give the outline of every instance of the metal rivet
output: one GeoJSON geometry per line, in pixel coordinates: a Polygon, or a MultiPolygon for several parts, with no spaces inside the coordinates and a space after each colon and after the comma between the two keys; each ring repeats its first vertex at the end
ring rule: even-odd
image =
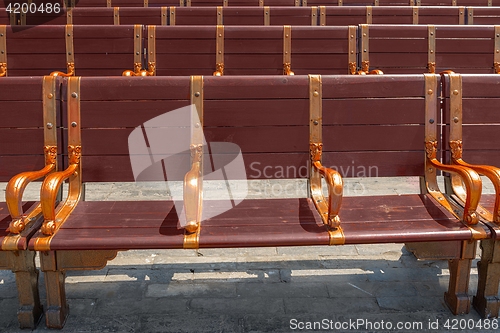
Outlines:
{"type": "Polygon", "coordinates": [[[4,54],[4,50],[3,50],[1,51],[0,52],[2,54],[4,54]]]}
{"type": "Polygon", "coordinates": [[[372,14],[370,13],[366,14],[369,16],[372,14]]]}
{"type": "Polygon", "coordinates": [[[287,34],[284,36],[287,38],[290,36],[287,34]]]}
{"type": "Polygon", "coordinates": [[[430,35],[433,36],[434,34],[434,32],[431,32],[430,35]]]}
{"type": "Polygon", "coordinates": [[[429,168],[428,171],[430,173],[432,173],[434,171],[433,168],[429,168]]]}
{"type": "Polygon", "coordinates": [[[355,53],[353,52],[355,51],[351,51],[351,54],[355,53]]]}
{"type": "Polygon", "coordinates": [[[500,37],[500,34],[496,34],[496,37],[500,37]]]}
{"type": "Polygon", "coordinates": [[[458,90],[454,90],[453,93],[454,95],[458,95],[459,93],[459,91],[458,90]]]}
{"type": "Polygon", "coordinates": [[[200,123],[196,123],[195,126],[197,128],[201,127],[200,126],[200,123]]]}
{"type": "Polygon", "coordinates": [[[74,92],[70,95],[74,98],[77,98],[78,96],[79,95],[75,92],[74,92]]]}
{"type": "Polygon", "coordinates": [[[217,35],[220,37],[222,37],[222,34],[217,35]]]}
{"type": "Polygon", "coordinates": [[[72,127],[76,127],[77,125],[77,123],[76,122],[72,122],[71,125],[72,127]]]}
{"type": "Polygon", "coordinates": [[[72,55],[72,52],[68,52],[68,55],[72,55]]]}
{"type": "Polygon", "coordinates": [[[52,129],[53,128],[53,124],[49,122],[49,123],[46,124],[46,126],[48,129],[52,129]]]}
{"type": "Polygon", "coordinates": [[[68,33],[67,35],[68,37],[71,36],[71,33],[68,33]]]}
{"type": "Polygon", "coordinates": [[[285,54],[288,54],[288,51],[285,51],[285,54]]]}
{"type": "Polygon", "coordinates": [[[320,123],[316,120],[314,121],[313,122],[314,125],[318,125],[320,123]]]}
{"type": "Polygon", "coordinates": [[[430,50],[430,53],[433,54],[435,52],[432,50],[430,50]]]}
{"type": "Polygon", "coordinates": [[[499,53],[500,51],[500,50],[496,50],[496,53],[499,53]]]}
{"type": "Polygon", "coordinates": [[[218,11],[218,15],[221,15],[220,11],[219,13],[218,11]]]}
{"type": "Polygon", "coordinates": [[[195,92],[194,96],[195,94],[195,97],[199,97],[200,96],[200,92],[195,92]]]}
{"type": "Polygon", "coordinates": [[[459,122],[459,118],[458,117],[454,117],[453,120],[456,124],[457,123],[459,122]]]}
{"type": "Polygon", "coordinates": [[[320,94],[316,91],[314,91],[313,94],[314,97],[318,97],[319,95],[320,94]]]}
{"type": "Polygon", "coordinates": [[[317,204],[318,203],[322,202],[322,200],[317,200],[317,204]]]}
{"type": "Polygon", "coordinates": [[[367,49],[364,49],[363,52],[367,52],[367,49]]]}
{"type": "Polygon", "coordinates": [[[217,52],[220,54],[223,52],[221,51],[217,52]]]}
{"type": "Polygon", "coordinates": [[[431,124],[435,123],[434,122],[434,119],[430,119],[429,122],[431,124]]]}
{"type": "Polygon", "coordinates": [[[363,37],[366,37],[367,36],[366,33],[363,33],[363,37]]]}
{"type": "Polygon", "coordinates": [[[433,94],[433,90],[431,89],[429,89],[428,92],[429,95],[433,94]]]}
{"type": "Polygon", "coordinates": [[[444,200],[444,198],[442,197],[438,197],[438,200],[444,200]]]}
{"type": "Polygon", "coordinates": [[[139,55],[140,53],[141,52],[136,52],[136,55],[139,55]]]}
{"type": "Polygon", "coordinates": [[[171,13],[172,14],[174,14],[173,10],[171,13]]]}
{"type": "Polygon", "coordinates": [[[0,37],[3,37],[5,35],[2,33],[1,32],[0,37]]]}
{"type": "Polygon", "coordinates": [[[138,34],[136,34],[136,38],[139,38],[141,36],[138,34]]]}
{"type": "Polygon", "coordinates": [[[354,35],[351,35],[351,38],[354,38],[354,35]]]}
{"type": "Polygon", "coordinates": [[[50,99],[54,98],[53,97],[53,94],[51,93],[49,93],[47,97],[50,99]]]}

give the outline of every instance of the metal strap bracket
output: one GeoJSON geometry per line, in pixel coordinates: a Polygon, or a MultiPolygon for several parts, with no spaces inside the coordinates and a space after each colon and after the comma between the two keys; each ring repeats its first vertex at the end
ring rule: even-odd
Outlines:
{"type": "Polygon", "coordinates": [[[286,75],[294,75],[294,73],[291,69],[291,40],[292,36],[291,34],[292,30],[290,25],[285,25],[283,28],[283,74],[286,75]]]}
{"type": "Polygon", "coordinates": [[[148,75],[146,76],[155,76],[156,74],[156,65],[157,67],[156,60],[156,26],[154,25],[150,25],[152,26],[148,26],[148,70],[147,68],[148,75]]]}
{"type": "Polygon", "coordinates": [[[217,25],[216,30],[216,69],[213,74],[215,76],[220,76],[224,75],[224,26],[222,25],[217,25]]]}
{"type": "Polygon", "coordinates": [[[414,24],[418,24],[419,20],[419,8],[416,6],[415,5],[412,9],[412,23],[414,24]]]}
{"type": "Polygon", "coordinates": [[[326,6],[319,6],[319,25],[321,26],[325,26],[326,24],[326,6]]]}
{"type": "Polygon", "coordinates": [[[6,26],[4,25],[0,25],[0,77],[4,77],[7,76],[7,51],[6,46],[7,48],[6,41],[6,26]]]}
{"type": "Polygon", "coordinates": [[[173,26],[176,25],[176,7],[172,6],[170,7],[169,8],[169,25],[173,26]]]}
{"type": "Polygon", "coordinates": [[[372,24],[372,6],[366,6],[366,24],[372,24]]]}
{"type": "Polygon", "coordinates": [[[356,39],[357,27],[355,26],[349,26],[348,31],[348,37],[349,41],[348,48],[348,73],[353,75],[357,73],[356,49],[356,39]]]}
{"type": "Polygon", "coordinates": [[[217,6],[217,25],[223,25],[223,7],[221,6],[217,6]]]}
{"type": "Polygon", "coordinates": [[[435,73],[436,69],[435,54],[435,26],[431,25],[428,25],[428,62],[427,66],[429,74],[430,73],[435,73]]]}
{"type": "Polygon", "coordinates": [[[499,74],[500,74],[500,26],[496,25],[494,28],[494,73],[499,74]]]}
{"type": "Polygon", "coordinates": [[[264,6],[264,24],[265,26],[269,26],[270,24],[270,6],[264,6]]]}
{"type": "Polygon", "coordinates": [[[114,7],[113,14],[114,21],[114,25],[120,25],[120,24],[119,7],[114,7]]]}
{"type": "Polygon", "coordinates": [[[461,6],[459,8],[459,25],[464,25],[465,23],[465,15],[466,11],[465,7],[461,6]]]}
{"type": "Polygon", "coordinates": [[[106,3],[107,3],[107,7],[112,7],[112,0],[107,0],[106,3]]]}
{"type": "Polygon", "coordinates": [[[366,25],[361,25],[361,70],[366,73],[368,73],[370,64],[369,63],[369,29],[368,25],[364,24],[366,25]]]}
{"type": "Polygon", "coordinates": [[[168,7],[161,7],[161,25],[167,25],[168,23],[168,18],[167,14],[168,10],[168,7]]]}

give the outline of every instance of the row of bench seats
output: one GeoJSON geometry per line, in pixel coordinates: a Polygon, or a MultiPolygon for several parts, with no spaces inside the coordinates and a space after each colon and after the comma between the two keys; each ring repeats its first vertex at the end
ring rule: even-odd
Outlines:
{"type": "Polygon", "coordinates": [[[67,24],[89,24],[106,25],[110,24],[181,25],[290,25],[337,26],[367,24],[438,24],[443,25],[466,24],[495,24],[499,22],[500,14],[500,7],[374,7],[370,6],[354,7],[315,6],[309,7],[266,7],[174,7],[136,8],[128,7],[96,8],[78,7],[67,10],[63,9],[63,13],[55,14],[30,13],[26,14],[9,14],[4,9],[0,10],[0,24],[23,25],[33,25],[48,24],[52,25],[67,24]]]}
{"type": "MultiPolygon", "coordinates": [[[[51,3],[58,3],[63,7],[149,7],[178,6],[180,7],[191,6],[195,7],[200,6],[491,6],[500,6],[500,0],[400,0],[56,0],[51,3]]],[[[40,4],[44,2],[40,0],[6,0],[0,4],[0,8],[7,8],[9,4],[18,3],[33,3],[40,4]]]]}
{"type": "Polygon", "coordinates": [[[18,76],[47,75],[55,71],[82,76],[93,76],[122,75],[125,70],[127,75],[240,75],[255,74],[266,75],[319,73],[324,74],[356,74],[360,70],[366,73],[378,69],[387,74],[436,72],[451,70],[466,73],[500,73],[500,54],[496,48],[500,38],[500,28],[496,26],[369,25],[336,27],[288,26],[159,26],[123,25],[117,26],[63,25],[57,26],[37,26],[26,29],[10,26],[0,26],[0,76],[18,76]]]}
{"type": "MultiPolygon", "coordinates": [[[[498,283],[499,219],[495,214],[500,202],[498,168],[476,168],[494,179],[497,195],[482,197],[483,206],[478,206],[481,190],[481,180],[472,168],[449,164],[448,136],[456,165],[463,141],[463,156],[468,163],[500,165],[497,136],[500,75],[444,75],[442,85],[437,74],[416,75],[336,76],[311,76],[143,77],[52,77],[6,78],[0,81],[0,141],[0,181],[11,179],[6,191],[11,217],[4,204],[0,210],[1,240],[0,267],[9,267],[7,256],[13,251],[29,259],[25,269],[17,269],[19,293],[30,295],[21,302],[20,318],[22,326],[33,326],[41,312],[32,251],[41,251],[41,268],[45,275],[47,294],[46,318],[48,327],[61,328],[68,314],[64,280],[66,270],[100,269],[121,250],[134,249],[200,248],[403,243],[420,258],[449,259],[450,281],[445,301],[454,314],[469,312],[468,290],[471,262],[475,257],[476,242],[482,240],[483,251],[479,269],[479,283],[474,305],[484,317],[498,316],[498,283]],[[224,176],[224,181],[263,179],[309,179],[310,196],[302,198],[245,200],[245,196],[202,200],[203,178],[217,180],[216,174],[224,176]],[[83,201],[85,182],[124,182],[135,181],[184,181],[184,195],[166,201],[83,201]],[[413,195],[342,197],[342,177],[421,176],[423,192],[413,195]],[[47,174],[42,186],[41,205],[30,203],[20,205],[26,183],[47,174]],[[442,170],[458,175],[444,193],[437,187],[436,176],[442,170]],[[66,178],[70,183],[68,199],[57,206],[59,187],[66,178]],[[12,178],[18,171],[41,170],[12,178]],[[324,189],[320,183],[323,176],[327,182],[324,189]]],[[[234,188],[229,185],[227,193],[236,193],[234,188]]]]}

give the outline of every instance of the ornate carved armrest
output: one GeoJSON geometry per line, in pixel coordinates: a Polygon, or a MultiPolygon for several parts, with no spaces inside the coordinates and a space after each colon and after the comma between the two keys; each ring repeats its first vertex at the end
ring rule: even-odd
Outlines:
{"type": "Polygon", "coordinates": [[[68,148],[70,166],[66,170],[53,173],[46,177],[42,185],[41,192],[41,204],[44,221],[42,225],[41,230],[44,235],[53,235],[59,226],[59,219],[65,220],[69,215],[79,201],[81,194],[81,166],[80,162],[81,154],[81,146],[74,146],[70,145],[68,148]],[[58,219],[56,219],[56,201],[59,188],[66,179],[69,179],[69,191],[68,196],[57,214],[58,219]]]}
{"type": "MultiPolygon", "coordinates": [[[[12,220],[8,228],[9,232],[17,234],[24,230],[29,221],[29,217],[24,214],[22,207],[22,198],[24,191],[29,183],[45,176],[56,169],[57,150],[57,146],[44,146],[45,162],[45,166],[42,170],[21,173],[11,178],[8,183],[6,189],[6,201],[12,220]]],[[[34,211],[40,212],[40,208],[38,205],[34,211]]]]}
{"type": "Polygon", "coordinates": [[[200,228],[200,224],[202,212],[202,186],[203,180],[201,163],[202,165],[202,155],[203,145],[199,144],[199,145],[194,144],[190,146],[192,158],[192,166],[190,171],[185,175],[184,182],[184,190],[183,194],[184,198],[184,205],[187,224],[186,224],[185,228],[188,233],[195,233],[200,228]]]}
{"type": "Polygon", "coordinates": [[[69,63],[67,63],[67,73],[66,73],[59,71],[55,71],[51,73],[50,72],[50,76],[58,76],[67,77],[74,76],[75,74],[75,64],[71,62],[69,63]]]}
{"type": "Polygon", "coordinates": [[[0,64],[0,77],[5,77],[7,74],[7,64],[3,62],[1,63],[0,64]]]}
{"type": "Polygon", "coordinates": [[[213,73],[213,76],[223,76],[224,70],[224,63],[217,63],[216,65],[216,69],[213,73]]]}
{"type": "Polygon", "coordinates": [[[291,69],[291,63],[287,62],[285,62],[283,66],[283,71],[284,75],[294,75],[294,73],[291,69]]]}
{"type": "Polygon", "coordinates": [[[465,185],[466,190],[463,217],[463,221],[470,225],[474,225],[478,223],[479,219],[477,211],[482,189],[482,183],[479,174],[472,169],[464,166],[454,165],[447,165],[443,164],[436,159],[437,145],[437,141],[434,140],[426,142],[427,162],[434,167],[443,171],[453,173],[459,176],[465,185]]]}
{"type": "Polygon", "coordinates": [[[342,201],[343,193],[343,181],[341,175],[335,170],[325,167],[321,165],[322,143],[311,143],[310,152],[311,150],[311,192],[314,203],[322,218],[323,222],[331,228],[336,229],[340,227],[340,222],[339,213],[342,201]],[[321,178],[325,179],[328,189],[328,202],[326,202],[322,191],[321,178]]]}
{"type": "MultiPolygon", "coordinates": [[[[463,149],[462,148],[462,140],[453,140],[449,142],[452,153],[452,162],[458,165],[466,167],[474,170],[478,173],[483,175],[490,179],[494,186],[495,190],[495,202],[493,212],[491,216],[487,216],[488,220],[498,223],[500,223],[500,168],[492,166],[484,165],[475,165],[465,162],[462,158],[463,149]]],[[[465,201],[464,198],[463,187],[456,179],[452,179],[452,186],[455,193],[461,199],[465,201]]]]}
{"type": "Polygon", "coordinates": [[[155,62],[149,62],[148,64],[148,68],[147,70],[143,69],[141,63],[135,63],[134,66],[134,70],[125,70],[122,74],[122,76],[154,76],[156,71],[156,69],[155,62]]]}

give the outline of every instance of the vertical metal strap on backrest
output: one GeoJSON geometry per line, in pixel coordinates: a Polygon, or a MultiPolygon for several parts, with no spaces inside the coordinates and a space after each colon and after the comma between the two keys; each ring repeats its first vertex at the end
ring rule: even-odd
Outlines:
{"type": "Polygon", "coordinates": [[[148,7],[149,5],[148,0],[144,0],[144,7],[148,7]]]}
{"type": "Polygon", "coordinates": [[[292,70],[291,69],[291,37],[292,39],[291,33],[292,33],[290,25],[285,25],[283,28],[283,74],[288,75],[292,75],[294,74],[292,70]]]}
{"type": "Polygon", "coordinates": [[[415,4],[414,0],[409,0],[409,5],[411,6],[415,6],[415,4]]]}
{"type": "Polygon", "coordinates": [[[224,26],[222,25],[217,25],[216,30],[216,69],[213,74],[215,76],[222,76],[224,73],[224,26]]]}
{"type": "Polygon", "coordinates": [[[12,10],[9,15],[10,25],[17,25],[17,19],[16,15],[12,10]]]}
{"type": "Polygon", "coordinates": [[[0,77],[4,77],[7,76],[7,51],[6,46],[7,48],[6,41],[6,25],[0,25],[0,77]]]}
{"type": "Polygon", "coordinates": [[[361,62],[361,70],[364,72],[368,72],[369,70],[369,26],[367,25],[360,25],[361,29],[361,48],[360,52],[361,62]]]}
{"type": "MultiPolygon", "coordinates": [[[[307,0],[302,0],[302,6],[305,7],[307,6],[307,0]]],[[[301,6],[300,1],[301,0],[296,0],[295,3],[296,6],[301,6]]]]}
{"type": "Polygon", "coordinates": [[[67,15],[65,16],[67,16],[67,20],[66,24],[73,24],[73,15],[72,10],[73,12],[73,7],[67,7],[66,10],[67,15]]]}
{"type": "Polygon", "coordinates": [[[112,0],[107,0],[107,7],[112,7],[112,0]]]}
{"type": "Polygon", "coordinates": [[[215,24],[219,25],[223,25],[223,7],[221,6],[217,6],[217,23],[215,24]]]}
{"type": "Polygon", "coordinates": [[[453,141],[462,140],[462,80],[460,74],[449,74],[449,99],[450,125],[449,142],[453,141]]]}
{"type": "Polygon", "coordinates": [[[428,29],[428,62],[427,66],[429,74],[430,73],[435,73],[436,69],[435,54],[435,26],[429,24],[428,29]]]}
{"type": "Polygon", "coordinates": [[[180,0],[180,4],[181,2],[180,6],[192,7],[191,6],[191,0],[185,0],[185,2],[184,4],[184,0],[180,0]]]}
{"type": "Polygon", "coordinates": [[[338,0],[338,6],[343,6],[343,0],[338,0]]]}
{"type": "MultiPolygon", "coordinates": [[[[310,146],[314,144],[322,145],[322,81],[320,75],[309,75],[309,100],[310,120],[309,129],[310,127],[310,132],[309,136],[310,146]]],[[[310,179],[311,183],[314,181],[312,172],[310,175],[310,179]]]]}
{"type": "MultiPolygon", "coordinates": [[[[184,231],[184,235],[183,248],[188,249],[195,249],[199,248],[199,240],[201,227],[202,209],[203,199],[202,201],[203,181],[202,177],[203,171],[203,151],[204,147],[203,130],[203,119],[204,115],[203,106],[204,95],[203,86],[203,76],[191,76],[190,88],[191,100],[191,142],[190,147],[192,168],[190,172],[193,172],[193,167],[198,161],[197,176],[189,181],[196,181],[196,189],[190,189],[197,192],[193,193],[196,198],[191,197],[185,198],[184,203],[186,211],[186,218],[191,220],[197,224],[196,230],[190,230],[186,227],[184,231]]],[[[186,195],[186,186],[184,192],[186,195]]],[[[192,221],[187,221],[188,224],[192,221]]]]}
{"type": "Polygon", "coordinates": [[[156,69],[157,65],[156,60],[156,27],[155,25],[151,25],[149,26],[148,27],[147,33],[148,39],[148,69],[149,75],[153,76],[156,75],[156,69]]]}
{"type": "Polygon", "coordinates": [[[421,6],[421,0],[416,0],[416,6],[421,6]]]}
{"type": "Polygon", "coordinates": [[[264,6],[264,24],[265,26],[269,26],[270,24],[270,6],[264,6]]]}
{"type": "Polygon", "coordinates": [[[25,12],[21,10],[19,14],[19,16],[20,20],[19,18],[20,25],[26,25],[26,14],[25,12]]]}
{"type": "Polygon", "coordinates": [[[374,4],[375,6],[379,6],[379,0],[374,0],[374,4]]]}
{"type": "Polygon", "coordinates": [[[167,15],[168,11],[168,7],[161,7],[161,25],[167,25],[168,23],[167,15]]]}
{"type": "Polygon", "coordinates": [[[172,6],[171,6],[169,10],[169,25],[173,26],[176,25],[176,7],[172,6]]]}
{"type": "Polygon", "coordinates": [[[73,25],[71,24],[67,24],[65,28],[65,33],[66,51],[67,73],[68,74],[72,73],[72,75],[76,75],[75,59],[74,54],[74,44],[73,42],[74,38],[73,25]]]}
{"type": "Polygon", "coordinates": [[[467,11],[468,15],[467,20],[467,25],[473,25],[474,23],[474,7],[467,7],[467,11]]]}
{"type": "Polygon", "coordinates": [[[223,5],[224,7],[228,6],[228,0],[223,0],[223,5]]]}
{"type": "Polygon", "coordinates": [[[492,6],[492,0],[488,0],[488,6],[492,6]]]}
{"type": "Polygon", "coordinates": [[[466,12],[465,7],[461,6],[459,8],[459,25],[464,25],[465,23],[465,14],[466,12]]]}
{"type": "Polygon", "coordinates": [[[457,0],[452,0],[451,3],[452,1],[451,5],[453,6],[457,6],[457,0]]]}
{"type": "Polygon", "coordinates": [[[134,69],[140,68],[138,70],[142,69],[142,31],[143,33],[142,25],[138,24],[134,25],[134,69]]]}
{"type": "Polygon", "coordinates": [[[325,26],[326,24],[326,6],[320,6],[319,9],[319,22],[320,26],[325,26]]]}
{"type": "Polygon", "coordinates": [[[372,24],[372,6],[366,6],[366,24],[372,24]]]}
{"type": "Polygon", "coordinates": [[[349,26],[348,29],[348,74],[356,74],[357,70],[356,51],[356,46],[357,48],[356,41],[357,27],[355,26],[349,26]]]}
{"type": "Polygon", "coordinates": [[[494,73],[499,74],[500,74],[500,26],[496,25],[494,27],[494,73]]]}
{"type": "Polygon", "coordinates": [[[114,11],[113,15],[114,21],[114,25],[118,25],[120,24],[119,7],[114,7],[114,11]]]}
{"type": "Polygon", "coordinates": [[[264,0],[259,0],[259,6],[262,7],[264,6],[264,0]]]}
{"type": "MultiPolygon", "coordinates": [[[[57,122],[56,111],[57,107],[56,84],[56,80],[59,80],[54,76],[44,76],[43,81],[43,113],[44,135],[44,146],[47,147],[48,146],[57,148],[57,122]]],[[[57,157],[54,162],[57,163],[57,157]]]]}
{"type": "Polygon", "coordinates": [[[415,24],[415,25],[419,23],[419,8],[417,6],[413,6],[412,11],[412,23],[415,24]]]}
{"type": "Polygon", "coordinates": [[[425,82],[424,93],[425,91],[425,141],[427,158],[425,160],[425,176],[427,191],[432,194],[433,193],[437,194],[439,192],[439,188],[437,182],[436,168],[432,164],[428,162],[429,158],[436,157],[437,141],[438,134],[437,131],[437,104],[435,100],[437,92],[436,93],[437,85],[437,80],[434,75],[424,74],[425,82]]]}
{"type": "Polygon", "coordinates": [[[301,6],[300,0],[295,0],[295,6],[301,6]]]}

